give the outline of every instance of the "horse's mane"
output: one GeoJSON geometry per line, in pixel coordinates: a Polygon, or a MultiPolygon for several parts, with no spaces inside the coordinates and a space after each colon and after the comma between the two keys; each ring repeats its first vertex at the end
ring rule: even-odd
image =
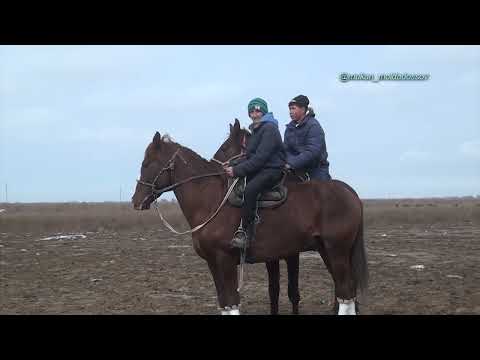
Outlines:
{"type": "MultiPolygon", "coordinates": [[[[161,138],[161,141],[166,144],[181,148],[181,154],[187,162],[191,162],[188,160],[197,160],[196,162],[200,167],[196,170],[201,170],[207,172],[218,171],[218,165],[211,161],[207,160],[197,153],[189,148],[178,143],[168,134],[164,134],[161,138]]],[[[239,130],[251,135],[249,129],[243,127],[239,130]]],[[[224,141],[225,143],[230,137],[231,133],[228,133],[224,141]]]]}
{"type": "Polygon", "coordinates": [[[214,166],[216,171],[216,164],[212,163],[211,161],[207,160],[198,154],[194,151],[187,147],[175,142],[171,136],[165,133],[161,138],[164,143],[173,145],[173,146],[181,148],[181,156],[183,156],[187,162],[191,162],[188,160],[198,160],[197,162],[200,166],[199,170],[211,171],[214,166]]]}
{"type": "Polygon", "coordinates": [[[240,132],[245,134],[246,136],[247,134],[247,138],[252,135],[252,132],[247,128],[242,128],[241,127],[240,132]]]}
{"type": "Polygon", "coordinates": [[[198,154],[194,151],[185,146],[179,145],[181,147],[182,151],[182,155],[185,154],[190,159],[196,159],[201,160],[197,163],[201,165],[201,169],[205,170],[206,171],[212,171],[212,168],[215,167],[215,169],[213,169],[218,171],[218,165],[215,164],[208,160],[207,160],[198,154]]]}
{"type": "Polygon", "coordinates": [[[161,138],[162,141],[164,142],[171,143],[175,143],[174,139],[168,134],[164,134],[161,138]]]}

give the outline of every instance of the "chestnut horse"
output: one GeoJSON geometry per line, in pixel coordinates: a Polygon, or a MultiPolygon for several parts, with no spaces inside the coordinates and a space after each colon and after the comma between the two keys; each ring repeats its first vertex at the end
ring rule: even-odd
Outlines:
{"type": "MultiPolygon", "coordinates": [[[[230,134],[228,139],[222,144],[213,157],[214,160],[224,163],[228,163],[228,160],[234,158],[239,154],[245,151],[248,139],[252,134],[244,129],[240,129],[240,123],[236,118],[233,127],[230,123],[230,134]]],[[[300,300],[299,283],[299,253],[284,258],[287,264],[288,284],[288,296],[292,306],[292,314],[299,314],[299,304],[300,300]]],[[[268,275],[268,287],[270,302],[270,315],[277,315],[279,311],[280,275],[280,261],[278,259],[265,262],[268,275]]]]}
{"type": "MultiPolygon", "coordinates": [[[[236,118],[234,125],[230,125],[230,133],[229,137],[221,146],[214,155],[213,160],[220,162],[227,163],[229,159],[236,158],[238,153],[243,153],[251,133],[244,129],[240,129],[240,123],[236,118]]],[[[288,286],[288,296],[292,304],[292,314],[299,314],[299,308],[300,297],[299,286],[299,253],[283,259],[287,262],[288,286]]],[[[265,262],[268,274],[268,281],[271,310],[272,315],[278,314],[278,303],[280,288],[280,263],[278,259],[265,262]]],[[[290,172],[286,178],[286,182],[303,182],[306,178],[303,172],[297,173],[290,172]]],[[[353,193],[360,205],[364,206],[354,189],[347,184],[339,180],[332,180],[346,188],[353,193]]],[[[333,312],[337,313],[339,309],[339,303],[334,295],[333,304],[333,312]]],[[[357,311],[358,313],[358,303],[356,300],[357,311]]],[[[323,257],[325,254],[319,254],[323,257]]]]}
{"type": "MultiPolygon", "coordinates": [[[[334,280],[336,297],[339,302],[338,314],[355,314],[355,300],[358,288],[363,291],[367,288],[368,272],[363,235],[363,209],[355,194],[341,182],[312,180],[304,183],[287,183],[289,193],[287,201],[277,208],[259,209],[263,222],[257,226],[256,238],[250,250],[256,262],[267,262],[294,256],[303,251],[318,250],[334,280]]],[[[179,144],[164,139],[157,132],[146,150],[141,169],[141,177],[137,184],[132,200],[135,209],[140,210],[148,209],[153,201],[165,191],[173,190],[183,214],[192,228],[204,223],[207,218],[212,220],[192,234],[193,246],[198,255],[206,260],[214,281],[222,314],[239,314],[240,296],[238,290],[237,266],[240,258],[238,249],[231,248],[230,242],[240,222],[240,209],[226,204],[216,213],[225,196],[227,179],[221,172],[217,163],[203,159],[193,151],[179,144]]],[[[236,121],[229,138],[231,144],[240,144],[241,131],[236,121]]],[[[221,151],[230,150],[225,145],[221,151]]]]}

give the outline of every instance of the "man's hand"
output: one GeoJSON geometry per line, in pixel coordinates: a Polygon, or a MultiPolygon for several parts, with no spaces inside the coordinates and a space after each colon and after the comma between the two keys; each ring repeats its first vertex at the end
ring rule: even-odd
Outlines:
{"type": "Polygon", "coordinates": [[[233,168],[234,167],[229,166],[225,166],[224,169],[225,173],[230,177],[234,177],[233,168]]]}
{"type": "Polygon", "coordinates": [[[290,171],[292,168],[287,162],[284,167],[285,170],[290,171]]]}

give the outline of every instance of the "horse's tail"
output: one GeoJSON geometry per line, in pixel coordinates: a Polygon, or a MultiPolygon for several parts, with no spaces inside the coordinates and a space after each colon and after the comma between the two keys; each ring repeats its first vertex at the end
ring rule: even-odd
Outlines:
{"type": "Polygon", "coordinates": [[[363,214],[363,206],[362,204],[360,223],[359,227],[353,246],[352,260],[353,274],[354,279],[356,288],[360,290],[366,301],[368,287],[369,275],[367,260],[366,250],[364,241],[363,214]]]}
{"type": "Polygon", "coordinates": [[[361,209],[360,223],[354,243],[353,248],[352,259],[353,275],[355,283],[356,288],[360,290],[366,301],[368,286],[369,276],[366,252],[364,240],[364,230],[363,226],[364,222],[363,211],[363,205],[361,200],[357,193],[351,186],[346,183],[342,181],[337,179],[332,180],[337,182],[346,188],[353,193],[360,203],[361,209]]]}

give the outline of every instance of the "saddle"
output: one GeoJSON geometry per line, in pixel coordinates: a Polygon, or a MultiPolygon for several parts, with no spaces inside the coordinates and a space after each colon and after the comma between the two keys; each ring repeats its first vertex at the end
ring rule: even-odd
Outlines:
{"type": "MultiPolygon", "coordinates": [[[[277,207],[281,205],[286,201],[288,193],[287,187],[284,184],[285,179],[287,174],[285,173],[279,183],[269,190],[261,193],[257,201],[257,208],[270,208],[277,207]]],[[[232,206],[237,207],[243,207],[243,196],[246,184],[245,177],[241,177],[235,186],[228,199],[228,201],[232,206]]],[[[229,178],[228,183],[229,189],[235,179],[229,178]]]]}

